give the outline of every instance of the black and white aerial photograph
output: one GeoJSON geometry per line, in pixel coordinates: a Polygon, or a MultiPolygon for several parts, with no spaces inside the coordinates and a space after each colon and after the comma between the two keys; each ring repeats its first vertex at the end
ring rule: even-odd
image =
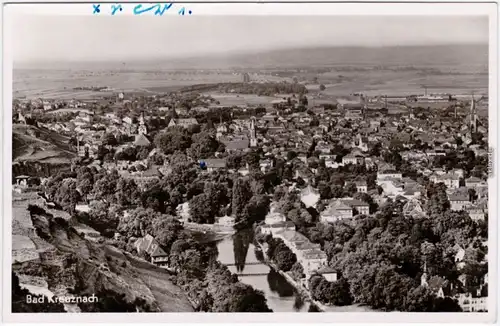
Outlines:
{"type": "Polygon", "coordinates": [[[13,20],[11,222],[11,275],[11,313],[216,313],[328,313],[421,312],[488,313],[488,291],[488,181],[492,174],[489,145],[489,20],[487,15],[397,16],[317,16],[255,15],[219,17],[194,13],[190,16],[148,17],[79,15],[24,15],[13,20]]]}

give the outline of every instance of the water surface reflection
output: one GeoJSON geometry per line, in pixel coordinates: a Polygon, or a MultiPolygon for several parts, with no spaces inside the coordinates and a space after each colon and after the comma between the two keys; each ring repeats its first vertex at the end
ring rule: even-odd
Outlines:
{"type": "Polygon", "coordinates": [[[262,291],[267,299],[268,306],[275,312],[307,312],[309,307],[308,303],[303,301],[301,297],[297,295],[293,286],[281,275],[263,263],[263,255],[253,244],[254,237],[253,230],[249,229],[239,232],[222,240],[216,242],[218,251],[218,260],[227,265],[232,272],[239,274],[239,278],[242,282],[262,291]]]}

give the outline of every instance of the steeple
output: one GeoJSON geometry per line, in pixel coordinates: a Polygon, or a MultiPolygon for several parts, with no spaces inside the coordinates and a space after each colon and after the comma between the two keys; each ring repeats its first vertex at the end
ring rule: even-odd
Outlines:
{"type": "Polygon", "coordinates": [[[144,120],[144,112],[141,112],[141,114],[139,118],[139,121],[138,134],[146,135],[147,133],[147,129],[144,120]]]}
{"type": "Polygon", "coordinates": [[[470,117],[470,126],[471,132],[476,132],[477,130],[477,115],[475,99],[474,100],[474,95],[472,92],[471,98],[470,117]]]}
{"type": "Polygon", "coordinates": [[[254,147],[257,146],[257,140],[255,122],[255,118],[253,117],[251,118],[250,127],[250,147],[254,147]]]}
{"type": "Polygon", "coordinates": [[[427,280],[428,276],[427,273],[427,269],[426,262],[424,262],[423,275],[422,273],[421,280],[421,286],[426,287],[424,286],[428,286],[427,280]]]}

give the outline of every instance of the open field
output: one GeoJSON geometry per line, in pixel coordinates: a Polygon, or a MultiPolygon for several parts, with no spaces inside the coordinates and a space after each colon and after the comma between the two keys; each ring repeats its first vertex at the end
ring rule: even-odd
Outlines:
{"type": "MultiPolygon", "coordinates": [[[[201,57],[170,59],[158,59],[125,63],[119,62],[76,62],[17,65],[13,75],[13,97],[71,99],[95,98],[110,95],[114,92],[138,92],[144,95],[176,91],[179,87],[202,84],[242,82],[241,72],[248,71],[251,81],[290,82],[296,77],[303,82],[310,83],[317,77],[318,84],[306,85],[311,93],[319,92],[319,83],[326,85],[323,95],[334,96],[362,93],[369,95],[392,95],[423,94],[425,85],[430,93],[468,94],[472,92],[488,94],[488,46],[484,44],[464,45],[391,47],[373,48],[353,47],[288,49],[261,53],[249,53],[232,56],[201,57]],[[94,87],[109,87],[113,91],[99,92],[72,90],[76,87],[94,87]]],[[[241,103],[233,98],[227,98],[228,103],[241,103]]]]}
{"type": "Polygon", "coordinates": [[[220,105],[227,106],[250,106],[267,105],[271,103],[271,101],[278,99],[277,97],[267,96],[260,96],[252,94],[227,94],[212,92],[202,93],[209,96],[220,102],[220,105]]]}
{"type": "Polygon", "coordinates": [[[241,76],[228,72],[212,72],[208,73],[200,72],[195,73],[189,72],[180,73],[168,72],[134,71],[97,71],[93,73],[84,70],[76,72],[69,70],[14,70],[13,97],[68,99],[94,98],[112,95],[114,91],[100,91],[72,90],[76,87],[89,87],[97,85],[103,85],[112,89],[116,92],[132,92],[157,93],[173,91],[176,87],[207,83],[241,82],[241,76]]]}
{"type": "MultiPolygon", "coordinates": [[[[144,71],[130,72],[96,73],[88,76],[81,72],[83,77],[73,79],[75,72],[39,70],[30,72],[24,71],[14,74],[13,97],[68,99],[89,99],[112,95],[117,92],[136,92],[146,95],[176,91],[181,87],[198,84],[203,84],[233,82],[241,82],[241,76],[230,72],[207,73],[203,72],[152,72],[144,71]],[[97,92],[73,90],[72,87],[89,86],[94,85],[106,85],[116,91],[97,92]]],[[[469,94],[473,92],[477,94],[488,94],[488,74],[478,74],[434,73],[417,70],[407,71],[381,70],[330,72],[316,75],[318,79],[318,84],[311,84],[305,85],[311,93],[319,92],[319,83],[324,84],[326,89],[320,93],[329,96],[347,95],[353,93],[363,93],[370,96],[385,95],[393,95],[424,94],[424,85],[428,88],[429,93],[469,94]]],[[[245,95],[243,99],[231,94],[214,94],[222,104],[231,105],[256,105],[269,103],[269,98],[245,95]]],[[[290,81],[290,78],[280,77],[263,74],[253,74],[251,80],[290,81]]],[[[302,74],[296,73],[300,80],[302,74]]]]}
{"type": "MultiPolygon", "coordinates": [[[[424,86],[427,87],[427,93],[434,93],[469,94],[473,92],[477,94],[488,94],[488,75],[484,74],[441,74],[423,73],[419,71],[410,71],[374,70],[374,71],[326,73],[318,76],[319,83],[323,83],[326,88],[321,94],[336,96],[357,93],[361,93],[371,96],[385,95],[396,96],[414,94],[424,94],[425,90],[424,86]]],[[[319,84],[311,84],[306,86],[310,92],[319,92],[319,84]]]]}

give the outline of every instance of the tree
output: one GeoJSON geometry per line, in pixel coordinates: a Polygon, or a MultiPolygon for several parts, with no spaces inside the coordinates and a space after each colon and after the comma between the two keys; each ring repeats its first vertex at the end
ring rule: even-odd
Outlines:
{"type": "Polygon", "coordinates": [[[236,170],[242,167],[243,159],[244,159],[243,155],[239,154],[230,154],[230,155],[226,157],[226,165],[228,169],[234,169],[236,170]]]}
{"type": "Polygon", "coordinates": [[[214,155],[220,145],[218,141],[210,134],[206,132],[196,134],[192,136],[192,142],[191,146],[188,151],[191,157],[196,160],[210,157],[214,155]]]}
{"type": "Polygon", "coordinates": [[[118,211],[118,207],[101,201],[95,201],[90,204],[90,210],[88,214],[79,215],[81,220],[86,224],[87,224],[99,232],[104,236],[108,237],[112,237],[117,230],[119,222],[118,211]]]}
{"type": "Polygon", "coordinates": [[[133,146],[128,146],[126,147],[120,151],[117,151],[114,156],[115,160],[119,160],[134,161],[137,159],[137,148],[133,146]]]}
{"type": "Polygon", "coordinates": [[[172,154],[177,151],[183,151],[190,147],[192,142],[191,137],[185,129],[181,127],[170,127],[165,131],[159,134],[155,137],[154,142],[157,148],[161,149],[164,154],[172,154]]]}
{"type": "Polygon", "coordinates": [[[319,89],[321,90],[319,91],[324,91],[326,88],[324,84],[320,84],[319,89]]]}
{"type": "Polygon", "coordinates": [[[215,213],[211,204],[210,198],[205,194],[201,194],[192,198],[189,203],[190,205],[190,216],[191,220],[197,223],[204,223],[213,224],[215,221],[215,213]]]}
{"type": "Polygon", "coordinates": [[[167,252],[169,252],[173,244],[179,237],[183,229],[183,228],[179,221],[175,217],[171,216],[161,216],[152,221],[152,225],[154,232],[155,238],[162,247],[166,249],[167,252]]]}
{"type": "Polygon", "coordinates": [[[169,198],[169,194],[167,190],[163,188],[159,182],[155,181],[154,183],[148,184],[146,189],[141,193],[140,198],[140,202],[143,208],[150,208],[161,213],[165,213],[167,209],[167,206],[169,198]]]}
{"type": "Polygon", "coordinates": [[[294,279],[298,281],[304,278],[304,271],[302,266],[299,261],[295,262],[291,269],[292,277],[293,275],[294,279]]]}
{"type": "Polygon", "coordinates": [[[126,206],[138,204],[140,199],[140,193],[138,187],[133,179],[128,179],[120,178],[116,185],[116,190],[115,194],[116,202],[117,203],[122,206],[126,206]]]}
{"type": "Polygon", "coordinates": [[[429,312],[433,311],[435,297],[428,287],[419,286],[415,288],[411,289],[407,296],[405,310],[409,312],[429,312]]]}
{"type": "Polygon", "coordinates": [[[75,207],[81,196],[77,189],[77,180],[70,178],[62,180],[58,185],[55,192],[53,198],[54,202],[58,203],[62,208],[72,214],[75,212],[75,207]]]}
{"type": "Polygon", "coordinates": [[[309,309],[308,307],[308,312],[321,312],[321,310],[314,304],[310,304],[309,309]]]}
{"type": "Polygon", "coordinates": [[[230,299],[229,312],[273,312],[267,305],[267,300],[262,292],[254,289],[250,286],[239,282],[231,284],[229,292],[231,293],[230,299]]]}
{"type": "Polygon", "coordinates": [[[289,250],[288,247],[281,247],[278,251],[275,256],[275,260],[279,269],[285,272],[287,272],[291,270],[293,266],[297,261],[296,255],[289,250]]]}
{"type": "Polygon", "coordinates": [[[264,220],[266,215],[269,211],[269,207],[270,203],[268,196],[264,195],[254,195],[245,207],[243,216],[244,215],[246,220],[248,224],[255,222],[264,220]]]}
{"type": "Polygon", "coordinates": [[[344,195],[347,197],[351,197],[357,192],[357,188],[355,184],[351,182],[349,183],[347,183],[344,188],[344,195]]]}
{"type": "Polygon", "coordinates": [[[324,277],[320,276],[312,276],[310,280],[310,288],[313,298],[318,300],[324,303],[331,304],[338,306],[343,306],[352,304],[353,299],[350,293],[350,288],[349,284],[346,279],[342,278],[334,282],[328,282],[324,277]]]}
{"type": "Polygon", "coordinates": [[[260,155],[256,151],[252,151],[248,153],[247,154],[245,158],[245,163],[248,164],[249,168],[252,170],[260,170],[260,155]]]}
{"type": "Polygon", "coordinates": [[[297,153],[295,151],[291,150],[287,152],[287,160],[290,161],[297,157],[297,153]]]}
{"type": "Polygon", "coordinates": [[[118,142],[116,138],[113,134],[109,133],[104,133],[102,139],[102,145],[114,146],[118,145],[118,142]]]}
{"type": "Polygon", "coordinates": [[[252,195],[250,189],[250,185],[247,179],[238,178],[234,183],[232,191],[232,213],[235,217],[237,222],[238,222],[244,219],[244,211],[247,203],[250,199],[252,195]]]}

